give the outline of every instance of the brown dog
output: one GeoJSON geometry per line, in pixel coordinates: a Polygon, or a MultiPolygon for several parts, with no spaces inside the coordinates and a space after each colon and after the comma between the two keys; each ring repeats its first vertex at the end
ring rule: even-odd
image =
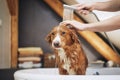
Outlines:
{"type": "Polygon", "coordinates": [[[69,29],[67,25],[59,25],[58,27],[54,27],[51,32],[50,32],[46,38],[46,39],[51,45],[55,52],[57,64],[59,69],[59,73],[63,75],[85,75],[87,66],[88,66],[88,61],[85,54],[84,53],[77,36],[75,31],[71,29],[69,29]]]}

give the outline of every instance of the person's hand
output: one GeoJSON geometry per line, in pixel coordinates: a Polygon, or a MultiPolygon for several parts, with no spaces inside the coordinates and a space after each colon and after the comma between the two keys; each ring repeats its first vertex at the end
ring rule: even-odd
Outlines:
{"type": "Polygon", "coordinates": [[[77,21],[74,20],[67,20],[60,23],[60,25],[69,25],[70,27],[69,28],[71,28],[71,29],[76,29],[76,30],[84,30],[85,27],[85,24],[83,24],[77,21]],[[71,25],[71,26],[70,26],[71,25]]]}
{"type": "Polygon", "coordinates": [[[84,3],[86,4],[79,3],[81,4],[72,5],[75,6],[77,11],[82,14],[86,15],[90,13],[94,8],[94,7],[93,3],[84,3]]]}

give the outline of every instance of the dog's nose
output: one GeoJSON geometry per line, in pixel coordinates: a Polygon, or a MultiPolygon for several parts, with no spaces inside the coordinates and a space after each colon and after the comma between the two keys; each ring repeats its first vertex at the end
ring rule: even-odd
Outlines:
{"type": "Polygon", "coordinates": [[[57,47],[59,47],[59,42],[57,40],[55,43],[54,41],[54,46],[57,47]]]}

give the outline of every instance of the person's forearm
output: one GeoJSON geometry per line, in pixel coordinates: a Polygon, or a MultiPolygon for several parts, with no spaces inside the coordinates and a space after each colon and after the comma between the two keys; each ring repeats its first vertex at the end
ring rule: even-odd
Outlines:
{"type": "Polygon", "coordinates": [[[116,11],[120,10],[120,0],[109,0],[111,1],[103,2],[97,2],[93,4],[94,8],[94,10],[107,11],[116,11]]]}
{"type": "Polygon", "coordinates": [[[118,16],[115,16],[109,19],[99,22],[95,23],[85,24],[85,26],[84,30],[88,30],[98,32],[103,32],[110,31],[118,29],[120,29],[120,15],[116,15],[118,16]]]}

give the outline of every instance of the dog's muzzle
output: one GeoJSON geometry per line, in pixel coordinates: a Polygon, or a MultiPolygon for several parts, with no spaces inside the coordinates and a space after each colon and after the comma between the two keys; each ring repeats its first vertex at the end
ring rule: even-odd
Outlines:
{"type": "Polygon", "coordinates": [[[60,47],[60,43],[57,41],[55,42],[53,42],[53,44],[55,48],[59,48],[60,47]]]}

